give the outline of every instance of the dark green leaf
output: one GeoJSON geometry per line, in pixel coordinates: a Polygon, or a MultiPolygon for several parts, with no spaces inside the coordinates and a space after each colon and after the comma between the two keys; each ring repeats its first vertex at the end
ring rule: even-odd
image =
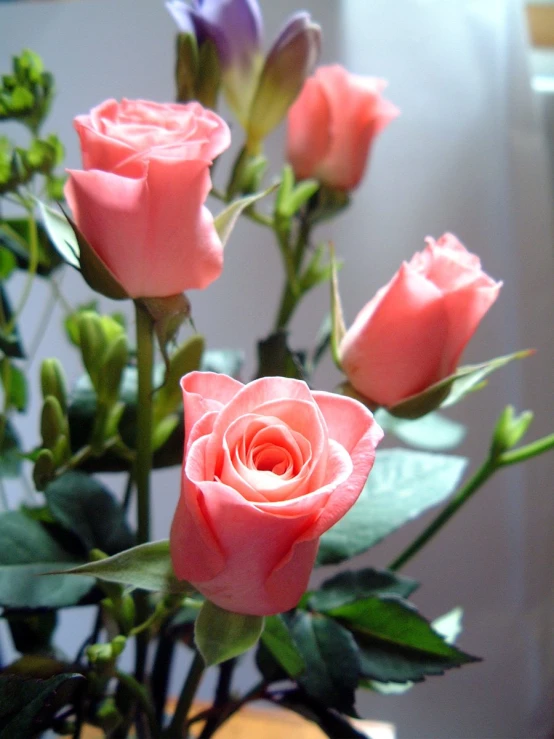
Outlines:
{"type": "Polygon", "coordinates": [[[365,551],[394,531],[429,508],[442,502],[454,492],[468,461],[460,456],[434,454],[401,449],[391,449],[377,452],[375,464],[362,493],[353,508],[331,529],[322,536],[317,561],[318,565],[339,563],[365,551]]]}
{"type": "Polygon", "coordinates": [[[290,627],[293,638],[306,666],[305,671],[296,679],[308,694],[326,706],[350,715],[355,715],[354,706],[355,692],[361,672],[360,662],[356,643],[350,632],[331,619],[320,615],[299,611],[291,618],[290,627]]]}
{"type": "Polygon", "coordinates": [[[0,249],[0,280],[6,280],[11,274],[15,268],[17,263],[15,258],[13,254],[9,250],[2,246],[0,249]]]}
{"type": "Polygon", "coordinates": [[[0,360],[0,375],[2,380],[3,388],[8,400],[7,406],[15,409],[20,412],[24,412],[27,406],[28,398],[27,382],[25,374],[14,364],[5,357],[0,360]]]}
{"type": "Polygon", "coordinates": [[[21,472],[21,461],[20,441],[19,437],[10,421],[6,419],[0,450],[0,477],[9,478],[18,478],[21,472]]]}
{"type": "Polygon", "coordinates": [[[72,227],[63,214],[51,208],[37,200],[43,223],[51,243],[64,261],[75,269],[80,270],[80,250],[77,237],[72,227]]]}
{"type": "MultiPolygon", "coordinates": [[[[29,220],[24,218],[7,219],[0,223],[0,243],[10,251],[16,259],[16,263],[19,269],[27,270],[30,262],[29,233],[29,220]]],[[[38,258],[37,273],[42,276],[47,276],[55,269],[62,264],[62,260],[57,252],[53,247],[46,231],[41,223],[37,223],[38,251],[38,258]]]]}
{"type": "Polygon", "coordinates": [[[61,608],[75,605],[91,590],[92,584],[88,578],[58,575],[51,577],[38,576],[63,566],[75,565],[75,558],[62,548],[40,523],[20,512],[10,511],[0,515],[0,540],[2,544],[0,551],[0,605],[10,608],[61,608]]]}
{"type": "Polygon", "coordinates": [[[6,609],[3,614],[8,623],[15,648],[22,654],[28,654],[43,653],[49,651],[51,647],[51,640],[57,624],[57,612],[52,610],[30,611],[15,611],[6,609]]]}
{"type": "Polygon", "coordinates": [[[467,431],[465,426],[437,413],[433,412],[414,420],[398,418],[390,414],[384,409],[380,408],[375,413],[375,417],[385,432],[392,433],[403,442],[409,445],[430,451],[447,451],[456,447],[463,441],[467,431]]]}
{"type": "Polygon", "coordinates": [[[418,583],[411,579],[401,577],[391,572],[371,569],[343,572],[323,582],[319,590],[311,594],[309,600],[309,607],[314,610],[322,612],[327,612],[337,607],[370,597],[386,594],[392,594],[406,598],[417,589],[418,583]]]}
{"type": "Polygon", "coordinates": [[[233,613],[220,608],[209,601],[205,601],[197,617],[195,628],[195,643],[207,666],[215,665],[237,656],[245,652],[257,643],[264,627],[264,617],[233,613]]]}
{"type": "Polygon", "coordinates": [[[451,645],[433,629],[430,623],[417,612],[414,607],[399,598],[389,597],[383,598],[370,598],[333,609],[328,613],[352,630],[360,649],[362,674],[367,678],[384,682],[401,682],[422,680],[427,675],[442,674],[445,670],[478,660],[451,645]]]}
{"type": "Polygon", "coordinates": [[[288,377],[298,379],[304,379],[304,372],[298,354],[290,350],[287,343],[287,332],[283,331],[279,331],[272,334],[265,339],[258,342],[258,377],[279,376],[288,377]]]}
{"type": "Polygon", "coordinates": [[[46,680],[25,679],[17,676],[0,676],[0,739],[32,739],[49,726],[49,722],[56,713],[73,699],[75,692],[85,680],[81,675],[68,673],[50,678],[46,680]]]}
{"type": "MultiPolygon", "coordinates": [[[[0,349],[7,356],[13,358],[18,358],[23,359],[25,356],[18,328],[16,325],[8,335],[2,327],[0,327],[0,349]]],[[[3,317],[8,324],[11,320],[13,315],[11,305],[3,285],[0,283],[0,300],[3,317]]]]}
{"type": "Polygon", "coordinates": [[[180,594],[191,590],[190,585],[183,581],[178,581],[173,573],[169,551],[169,540],[146,543],[107,558],[87,563],[72,569],[64,570],[64,572],[91,577],[149,591],[159,591],[180,594]]]}
{"type": "Polygon", "coordinates": [[[305,668],[304,660],[296,647],[291,635],[288,627],[281,614],[272,616],[266,618],[264,631],[262,632],[261,641],[283,669],[287,675],[293,678],[297,677],[305,668]]]}
{"type": "Polygon", "coordinates": [[[48,485],[44,492],[48,506],[54,519],[63,527],[77,536],[82,544],[86,554],[95,547],[108,554],[113,554],[132,547],[136,540],[129,528],[124,511],[118,502],[102,484],[87,474],[71,470],[48,485]]]}

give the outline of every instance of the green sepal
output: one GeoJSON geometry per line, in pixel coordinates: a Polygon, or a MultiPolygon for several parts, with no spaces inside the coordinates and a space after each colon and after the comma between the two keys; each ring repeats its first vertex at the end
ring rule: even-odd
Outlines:
{"type": "Polygon", "coordinates": [[[195,643],[206,664],[210,666],[220,663],[244,653],[256,644],[262,633],[264,626],[264,617],[233,613],[220,608],[209,601],[205,601],[197,617],[195,625],[195,643]]]}
{"type": "Polygon", "coordinates": [[[414,395],[387,409],[392,415],[409,419],[416,419],[440,407],[448,407],[458,402],[468,393],[482,388],[488,375],[517,359],[522,359],[532,355],[535,350],[521,350],[510,355],[499,357],[477,365],[470,365],[458,368],[455,373],[432,385],[421,393],[414,395]]]}
{"type": "Polygon", "coordinates": [[[224,248],[239,217],[243,211],[261,199],[272,193],[278,186],[274,185],[261,192],[239,198],[233,201],[213,219],[215,227],[224,248]]]}
{"type": "Polygon", "coordinates": [[[139,545],[118,554],[85,564],[78,567],[63,571],[63,574],[81,575],[97,578],[108,582],[117,583],[130,587],[149,591],[182,594],[193,591],[191,586],[184,581],[178,581],[173,573],[169,551],[169,540],[165,540],[139,545]]]}
{"type": "Polygon", "coordinates": [[[493,437],[490,454],[492,458],[496,458],[504,452],[513,448],[524,436],[533,420],[534,414],[530,411],[524,411],[518,417],[515,413],[514,406],[508,405],[504,410],[500,416],[496,424],[493,437]]]}

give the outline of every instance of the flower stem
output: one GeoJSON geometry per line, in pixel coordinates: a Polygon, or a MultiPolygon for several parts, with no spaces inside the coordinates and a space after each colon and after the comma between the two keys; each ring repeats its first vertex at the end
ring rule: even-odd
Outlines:
{"type": "MultiPolygon", "coordinates": [[[[136,455],[133,476],[136,485],[138,514],[137,539],[139,544],[148,542],[150,531],[150,476],[152,465],[152,381],[154,354],[153,329],[151,318],[146,311],[139,303],[135,301],[137,350],[138,384],[136,430],[136,455]]],[[[149,636],[147,632],[140,632],[136,638],[135,678],[141,684],[145,671],[149,636]]],[[[143,591],[137,591],[136,598],[137,618],[139,624],[148,619],[148,595],[143,591]]]]}
{"type": "Polygon", "coordinates": [[[171,722],[169,726],[162,736],[166,739],[178,739],[183,736],[183,728],[199,684],[204,672],[205,666],[204,660],[198,651],[195,651],[193,661],[186,679],[171,722]]]}
{"type": "Polygon", "coordinates": [[[135,302],[136,321],[138,381],[136,443],[136,457],[133,477],[137,488],[138,516],[138,544],[146,543],[149,539],[150,519],[150,474],[152,466],[152,381],[154,347],[153,342],[153,328],[150,316],[139,304],[135,302]]]}
{"type": "Polygon", "coordinates": [[[554,434],[551,434],[536,441],[512,451],[507,451],[495,456],[489,455],[483,464],[450,502],[418,537],[388,566],[391,571],[397,571],[419,552],[472,496],[497,470],[509,465],[520,463],[539,455],[554,448],[554,434]]]}

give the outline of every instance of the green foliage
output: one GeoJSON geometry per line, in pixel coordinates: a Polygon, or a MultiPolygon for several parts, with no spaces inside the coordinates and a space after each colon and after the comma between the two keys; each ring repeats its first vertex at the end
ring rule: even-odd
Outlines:
{"type": "Polygon", "coordinates": [[[2,384],[5,397],[4,402],[4,407],[8,410],[12,408],[21,413],[25,412],[27,408],[28,398],[28,389],[26,376],[17,366],[6,357],[3,357],[0,361],[0,377],[2,384]]]}
{"type": "Polygon", "coordinates": [[[151,542],[137,546],[107,558],[103,558],[65,571],[72,574],[97,578],[104,581],[123,585],[144,590],[179,594],[190,591],[191,587],[186,582],[177,580],[174,576],[169,553],[169,540],[151,542]]]}
{"type": "Polygon", "coordinates": [[[350,632],[334,620],[323,615],[299,611],[290,618],[289,625],[294,642],[306,665],[306,669],[297,679],[299,684],[311,696],[326,706],[350,715],[354,715],[355,692],[361,672],[359,653],[355,640],[350,632]]]}
{"type": "Polygon", "coordinates": [[[298,379],[305,379],[305,373],[302,364],[302,357],[297,353],[292,351],[288,345],[288,334],[284,331],[277,331],[269,336],[265,339],[258,342],[258,377],[277,376],[288,377],[298,379]]]}
{"type": "Polygon", "coordinates": [[[2,545],[0,552],[0,605],[9,608],[61,608],[78,604],[91,589],[91,582],[87,578],[58,575],[51,577],[42,577],[38,576],[62,567],[77,564],[79,558],[61,546],[44,525],[21,512],[10,511],[0,514],[0,538],[2,545]]]}
{"type": "Polygon", "coordinates": [[[412,579],[401,577],[391,572],[368,569],[342,572],[323,582],[316,592],[309,594],[308,604],[311,609],[322,612],[326,612],[338,607],[371,597],[386,595],[395,595],[405,598],[409,597],[418,587],[418,583],[412,579]]]}
{"type": "Polygon", "coordinates": [[[365,551],[397,529],[429,508],[442,502],[454,492],[468,461],[463,457],[434,454],[401,449],[388,449],[377,452],[374,467],[358,500],[351,510],[331,529],[322,536],[317,561],[318,565],[339,563],[365,551]]]}
{"type": "Polygon", "coordinates": [[[414,420],[398,418],[390,414],[384,408],[379,408],[375,413],[375,418],[385,432],[394,434],[398,439],[407,444],[428,451],[447,451],[456,447],[463,441],[467,431],[466,427],[436,412],[432,412],[414,420]]]}
{"type": "Polygon", "coordinates": [[[46,680],[30,679],[14,675],[0,675],[0,739],[31,739],[36,736],[44,729],[48,727],[51,720],[59,710],[72,701],[76,692],[84,681],[83,675],[71,673],[53,676],[46,680]]]}
{"type": "Polygon", "coordinates": [[[214,218],[214,224],[223,246],[225,246],[239,217],[243,211],[255,204],[259,200],[265,197],[275,190],[275,185],[264,191],[236,199],[232,202],[214,218]]]}
{"type": "Polygon", "coordinates": [[[18,56],[12,57],[12,73],[2,76],[2,86],[0,90],[0,120],[15,119],[28,126],[33,132],[37,131],[48,112],[54,92],[53,78],[51,74],[44,71],[43,62],[37,54],[29,50],[25,50],[18,56]]]}
{"type": "Polygon", "coordinates": [[[57,612],[52,610],[33,611],[25,610],[18,611],[10,610],[4,610],[3,617],[7,620],[14,646],[21,654],[43,654],[51,651],[51,640],[57,625],[57,612]]]}
{"type": "Polygon", "coordinates": [[[400,598],[391,596],[365,598],[355,603],[346,604],[329,610],[328,615],[338,620],[353,633],[360,650],[361,674],[366,678],[383,682],[394,682],[419,681],[430,675],[442,674],[445,670],[479,660],[451,645],[417,612],[413,606],[400,598]]]}
{"type": "Polygon", "coordinates": [[[4,286],[0,283],[0,350],[8,357],[13,358],[24,359],[25,355],[18,328],[15,325],[9,332],[7,329],[13,317],[13,314],[10,302],[4,286]]]}
{"type": "Polygon", "coordinates": [[[74,470],[66,473],[47,486],[44,492],[50,513],[55,521],[66,530],[73,533],[78,539],[86,556],[91,549],[99,549],[111,555],[128,549],[134,545],[135,538],[129,527],[123,509],[106,487],[89,475],[74,470]]]}
{"type": "MultiPolygon", "coordinates": [[[[11,218],[0,221],[0,244],[12,254],[15,259],[18,268],[25,271],[29,268],[30,260],[30,231],[31,225],[28,217],[24,218],[11,218]]],[[[41,223],[36,223],[31,227],[36,228],[38,245],[38,253],[37,274],[44,277],[48,276],[63,262],[50,241],[47,233],[41,223]]]]}
{"type": "Polygon", "coordinates": [[[533,350],[522,350],[509,355],[500,357],[475,365],[470,365],[458,368],[454,374],[432,385],[423,392],[406,399],[393,407],[389,408],[390,413],[401,418],[416,419],[439,407],[448,407],[460,401],[467,394],[484,387],[486,379],[493,372],[505,366],[514,360],[526,358],[532,354],[533,350]]]}
{"type": "Polygon", "coordinates": [[[264,617],[232,613],[220,608],[209,601],[205,601],[196,619],[195,632],[195,643],[207,666],[215,665],[237,656],[248,650],[258,641],[264,627],[264,617]]]}
{"type": "Polygon", "coordinates": [[[289,677],[294,678],[301,674],[305,669],[305,663],[303,658],[295,644],[289,629],[282,615],[281,614],[270,616],[265,618],[265,626],[261,636],[261,642],[271,654],[274,659],[289,677]]]}
{"type": "Polygon", "coordinates": [[[18,478],[21,472],[21,444],[19,436],[11,422],[3,417],[0,423],[3,423],[3,433],[0,439],[0,478],[18,478]]]}
{"type": "Polygon", "coordinates": [[[200,368],[202,371],[226,374],[239,380],[242,367],[244,363],[244,352],[240,350],[230,349],[207,349],[203,354],[200,368]]]}

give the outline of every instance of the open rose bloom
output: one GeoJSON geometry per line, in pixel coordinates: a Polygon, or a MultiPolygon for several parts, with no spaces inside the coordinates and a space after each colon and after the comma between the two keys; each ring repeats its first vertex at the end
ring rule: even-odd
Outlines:
{"type": "Polygon", "coordinates": [[[472,254],[451,234],[445,234],[437,241],[428,237],[426,248],[403,265],[389,283],[379,291],[360,312],[342,340],[339,351],[343,370],[356,390],[374,403],[390,407],[454,373],[462,353],[483,317],[497,298],[501,285],[483,271],[478,257],[472,254]]]}
{"type": "Polygon", "coordinates": [[[96,254],[130,297],[164,297],[178,294],[186,290],[205,288],[221,274],[224,252],[210,213],[204,204],[211,187],[209,168],[213,160],[230,145],[230,130],[220,117],[196,103],[180,104],[162,104],[138,100],[107,100],[85,115],[78,116],[73,122],[80,138],[84,170],[70,170],[65,192],[74,220],[96,254]]]}
{"type": "Polygon", "coordinates": [[[194,372],[182,378],[186,441],[181,496],[171,529],[171,554],[176,577],[189,581],[207,598],[228,611],[264,616],[294,608],[305,591],[317,551],[319,537],[349,510],[360,494],[372,466],[382,431],[368,410],[355,400],[324,392],[312,392],[304,382],[277,377],[264,378],[245,385],[224,375],[194,372]]]}

